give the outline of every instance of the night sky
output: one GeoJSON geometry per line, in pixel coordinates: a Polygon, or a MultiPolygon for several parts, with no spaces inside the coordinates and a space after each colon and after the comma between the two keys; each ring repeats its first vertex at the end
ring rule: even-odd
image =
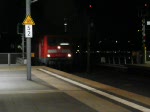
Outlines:
{"type": "MultiPolygon", "coordinates": [[[[34,20],[36,24],[36,26],[34,26],[34,30],[35,36],[43,34],[63,34],[64,32],[64,18],[67,18],[68,26],[68,32],[74,34],[78,34],[81,36],[86,37],[87,33],[87,23],[86,23],[88,15],[88,6],[89,2],[91,2],[93,6],[92,12],[93,14],[92,16],[94,24],[94,39],[95,41],[106,40],[126,40],[124,41],[131,40],[137,41],[139,40],[137,36],[138,36],[137,31],[140,26],[140,19],[138,16],[138,8],[143,6],[145,2],[145,1],[140,2],[136,1],[127,0],[125,1],[119,1],[115,2],[111,0],[110,1],[102,0],[53,0],[55,1],[47,0],[39,0],[38,2],[34,3],[31,5],[32,9],[32,17],[34,20]]],[[[15,34],[17,33],[16,29],[17,23],[22,23],[25,17],[25,0],[15,0],[11,1],[1,0],[0,3],[1,19],[0,17],[1,23],[0,27],[1,37],[1,44],[3,43],[2,40],[3,41],[7,38],[8,41],[13,41],[11,42],[18,40],[19,35],[15,34]]]]}

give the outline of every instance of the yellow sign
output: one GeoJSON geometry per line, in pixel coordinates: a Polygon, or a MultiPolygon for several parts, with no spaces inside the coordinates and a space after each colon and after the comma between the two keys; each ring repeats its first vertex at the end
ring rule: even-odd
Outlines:
{"type": "Polygon", "coordinates": [[[34,21],[33,20],[29,14],[25,19],[23,23],[21,24],[26,25],[35,25],[34,21]]]}
{"type": "Polygon", "coordinates": [[[31,57],[35,57],[35,54],[33,53],[31,53],[31,57]]]}

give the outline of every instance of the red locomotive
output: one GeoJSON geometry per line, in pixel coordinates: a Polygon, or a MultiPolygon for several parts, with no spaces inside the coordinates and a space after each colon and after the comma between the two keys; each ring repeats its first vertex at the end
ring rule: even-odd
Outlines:
{"type": "Polygon", "coordinates": [[[39,38],[38,46],[38,50],[37,55],[40,63],[47,65],[51,65],[64,64],[71,64],[72,62],[72,52],[71,37],[67,36],[55,35],[46,35],[39,38]]]}

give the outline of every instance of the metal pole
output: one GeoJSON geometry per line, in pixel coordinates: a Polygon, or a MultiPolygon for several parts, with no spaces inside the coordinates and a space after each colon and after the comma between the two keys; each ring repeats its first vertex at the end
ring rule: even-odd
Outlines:
{"type": "Polygon", "coordinates": [[[11,62],[10,53],[8,53],[8,66],[10,66],[11,62]]]}
{"type": "MultiPolygon", "coordinates": [[[[26,44],[27,58],[27,80],[31,80],[31,38],[26,38],[26,44]]],[[[31,11],[30,8],[31,4],[31,0],[26,0],[26,17],[29,15],[31,15],[31,11]]]]}
{"type": "Polygon", "coordinates": [[[22,35],[22,52],[23,64],[24,62],[24,32],[22,35]]]}
{"type": "Polygon", "coordinates": [[[145,37],[146,35],[145,30],[145,26],[146,22],[145,21],[145,16],[142,20],[142,39],[143,47],[142,45],[143,55],[143,64],[147,63],[146,62],[146,51],[145,40],[146,42],[145,37]]]}

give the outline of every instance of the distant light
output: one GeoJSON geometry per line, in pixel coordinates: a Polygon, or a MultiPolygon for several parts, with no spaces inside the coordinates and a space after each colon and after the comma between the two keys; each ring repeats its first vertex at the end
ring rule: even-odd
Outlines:
{"type": "Polygon", "coordinates": [[[79,45],[78,48],[80,47],[79,45]]]}
{"type": "Polygon", "coordinates": [[[147,4],[145,2],[145,7],[147,7],[147,4]]]}
{"type": "Polygon", "coordinates": [[[116,42],[117,43],[118,43],[117,39],[116,42]]]}
{"type": "Polygon", "coordinates": [[[64,23],[64,26],[67,26],[67,23],[64,23]]]}
{"type": "Polygon", "coordinates": [[[140,30],[137,31],[140,32],[140,30]]]}
{"type": "Polygon", "coordinates": [[[94,7],[90,4],[89,7],[91,9],[94,7]]]}

